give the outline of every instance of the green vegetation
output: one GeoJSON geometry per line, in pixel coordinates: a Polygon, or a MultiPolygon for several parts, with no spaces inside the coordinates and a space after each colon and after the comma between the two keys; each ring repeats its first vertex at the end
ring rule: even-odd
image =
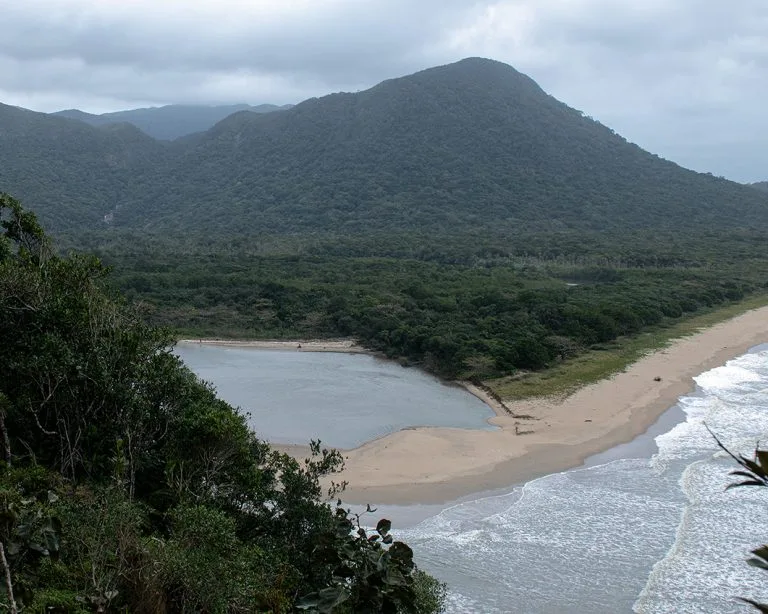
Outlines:
{"type": "MultiPolygon", "coordinates": [[[[768,276],[764,247],[768,230],[768,208],[763,194],[753,188],[686,170],[640,149],[599,123],[547,95],[532,80],[500,62],[473,58],[382,83],[364,92],[311,99],[281,113],[237,113],[203,133],[171,143],[159,143],[124,125],[101,130],[73,121],[2,106],[0,124],[11,137],[0,141],[0,183],[24,196],[55,229],[61,246],[97,254],[115,270],[114,284],[142,309],[143,317],[185,335],[269,338],[353,336],[368,347],[446,377],[490,380],[554,368],[566,381],[581,382],[624,364],[634,355],[630,350],[605,362],[573,358],[623,339],[765,292],[768,276]]],[[[508,385],[529,388],[539,381],[535,376],[508,385]]]]}
{"type": "MultiPolygon", "coordinates": [[[[740,481],[728,485],[726,489],[749,486],[768,487],[768,451],[757,446],[752,459],[739,454],[738,456],[734,454],[723,445],[717,437],[713,434],[718,446],[730,456],[741,468],[730,472],[730,475],[737,476],[740,481]]],[[[746,561],[752,566],[764,570],[768,570],[768,545],[764,545],[752,551],[752,556],[746,561]]],[[[741,598],[742,601],[753,606],[756,610],[764,614],[768,612],[768,604],[759,602],[748,598],[741,598]]]]}
{"type": "Polygon", "coordinates": [[[589,350],[580,355],[555,365],[542,372],[529,372],[516,376],[500,378],[489,383],[494,393],[504,399],[522,399],[537,396],[563,396],[581,387],[593,383],[622,371],[648,353],[663,348],[672,340],[687,336],[748,311],[768,304],[768,295],[760,294],[742,301],[713,309],[682,320],[667,321],[635,336],[619,338],[612,342],[589,350]]]}
{"type": "MultiPolygon", "coordinates": [[[[115,266],[115,283],[133,300],[140,302],[146,318],[192,337],[224,336],[251,338],[312,338],[352,336],[368,347],[449,378],[486,380],[549,368],[546,378],[562,372],[579,382],[622,367],[649,347],[649,336],[625,340],[654,327],[676,325],[681,331],[686,317],[743,300],[745,296],[763,289],[768,279],[768,262],[762,260],[759,246],[735,250],[730,257],[707,245],[682,247],[680,257],[666,256],[667,266],[607,266],[600,245],[591,248],[585,240],[576,253],[548,259],[517,256],[483,249],[457,263],[409,258],[301,254],[264,256],[221,252],[169,254],[145,245],[129,256],[123,247],[100,251],[104,260],[115,266]],[[616,350],[606,351],[617,339],[624,339],[616,350]],[[584,354],[597,346],[601,351],[584,354]]],[[[538,384],[543,376],[533,376],[510,383],[529,382],[538,384]]],[[[513,390],[499,389],[503,397],[513,390]]],[[[662,330],[657,337],[673,333],[662,330]]]]}
{"type": "Polygon", "coordinates": [[[97,129],[78,121],[50,116],[0,104],[0,191],[8,190],[26,202],[37,203],[34,210],[49,228],[74,228],[85,229],[104,223],[104,216],[128,204],[136,194],[134,190],[165,159],[167,147],[140,132],[137,128],[124,124],[97,129]]]}
{"type": "Polygon", "coordinates": [[[55,256],[34,217],[8,195],[0,195],[0,410],[0,606],[12,612],[84,613],[89,612],[179,613],[284,612],[436,612],[441,609],[445,588],[415,567],[410,547],[391,538],[389,521],[382,520],[369,532],[342,507],[326,504],[318,479],[339,470],[342,457],[313,443],[313,456],[302,463],[271,449],[246,427],[245,419],[220,399],[170,352],[172,337],[164,330],[146,325],[135,311],[103,289],[106,272],[94,256],[55,256]]]}
{"type": "Polygon", "coordinates": [[[640,230],[690,233],[711,230],[768,230],[765,199],[754,189],[718,178],[691,172],[640,149],[599,123],[547,95],[535,82],[503,63],[474,58],[382,83],[366,91],[313,98],[279,113],[236,113],[203,133],[171,143],[159,143],[125,125],[97,129],[72,120],[0,106],[0,185],[25,199],[53,231],[91,231],[105,228],[104,216],[110,214],[112,236],[127,229],[158,236],[192,234],[198,242],[224,243],[236,238],[253,243],[276,236],[298,239],[306,247],[315,242],[357,242],[367,249],[370,234],[393,237],[397,243],[408,242],[402,235],[412,233],[434,247],[443,236],[489,233],[499,248],[516,249],[534,233],[565,234],[564,241],[588,232],[623,234],[640,230]]]}

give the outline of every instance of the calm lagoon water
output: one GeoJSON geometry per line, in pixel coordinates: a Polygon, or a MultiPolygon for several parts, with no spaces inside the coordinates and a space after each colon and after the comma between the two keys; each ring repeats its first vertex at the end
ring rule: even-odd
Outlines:
{"type": "Polygon", "coordinates": [[[442,426],[473,429],[494,429],[486,420],[495,414],[487,405],[460,387],[447,385],[425,373],[367,355],[355,354],[248,349],[179,342],[175,351],[196,374],[213,384],[221,397],[249,414],[251,427],[263,438],[273,442],[306,444],[312,439],[321,439],[325,445],[343,448],[353,448],[369,440],[406,428],[421,426],[442,426]]]}

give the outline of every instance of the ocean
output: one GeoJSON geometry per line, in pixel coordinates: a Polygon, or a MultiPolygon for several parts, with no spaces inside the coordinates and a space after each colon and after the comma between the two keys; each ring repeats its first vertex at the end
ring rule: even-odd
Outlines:
{"type": "Polygon", "coordinates": [[[651,438],[652,446],[627,446],[628,453],[598,456],[584,467],[536,479],[503,493],[472,499],[450,506],[408,528],[396,530],[396,536],[414,547],[419,565],[449,585],[448,613],[511,613],[646,614],[751,612],[752,608],[737,600],[738,596],[768,601],[768,573],[745,563],[750,551],[768,541],[768,488],[724,489],[734,478],[727,473],[737,468],[735,462],[720,451],[704,423],[733,451],[751,455],[757,442],[768,437],[768,346],[764,346],[696,377],[697,391],[680,399],[675,411],[683,418],[651,438]]]}

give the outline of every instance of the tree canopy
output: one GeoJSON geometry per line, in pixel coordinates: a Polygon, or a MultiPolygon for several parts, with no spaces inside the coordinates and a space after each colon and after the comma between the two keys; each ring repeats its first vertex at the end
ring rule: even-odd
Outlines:
{"type": "Polygon", "coordinates": [[[342,467],[342,456],[313,442],[313,455],[303,463],[275,451],[248,429],[244,418],[191,373],[171,351],[172,338],[167,331],[146,325],[134,310],[104,288],[105,269],[94,256],[56,255],[33,215],[7,194],[0,195],[0,374],[0,430],[3,451],[0,469],[0,538],[5,586],[3,605],[18,611],[92,612],[289,612],[297,609],[313,612],[435,612],[441,608],[443,587],[415,567],[410,547],[391,538],[389,521],[382,520],[371,535],[342,507],[329,505],[318,480],[342,467]]]}

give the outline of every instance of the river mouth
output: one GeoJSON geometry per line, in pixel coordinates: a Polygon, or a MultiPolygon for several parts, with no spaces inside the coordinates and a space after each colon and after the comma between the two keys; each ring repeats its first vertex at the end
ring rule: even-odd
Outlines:
{"type": "Polygon", "coordinates": [[[325,446],[350,449],[400,430],[424,426],[490,430],[498,429],[487,421],[496,415],[486,404],[459,386],[447,384],[421,371],[368,355],[331,352],[304,352],[224,346],[179,341],[174,351],[197,376],[214,385],[219,396],[245,413],[251,426],[258,436],[273,443],[306,445],[312,440],[321,440],[325,446]]]}

